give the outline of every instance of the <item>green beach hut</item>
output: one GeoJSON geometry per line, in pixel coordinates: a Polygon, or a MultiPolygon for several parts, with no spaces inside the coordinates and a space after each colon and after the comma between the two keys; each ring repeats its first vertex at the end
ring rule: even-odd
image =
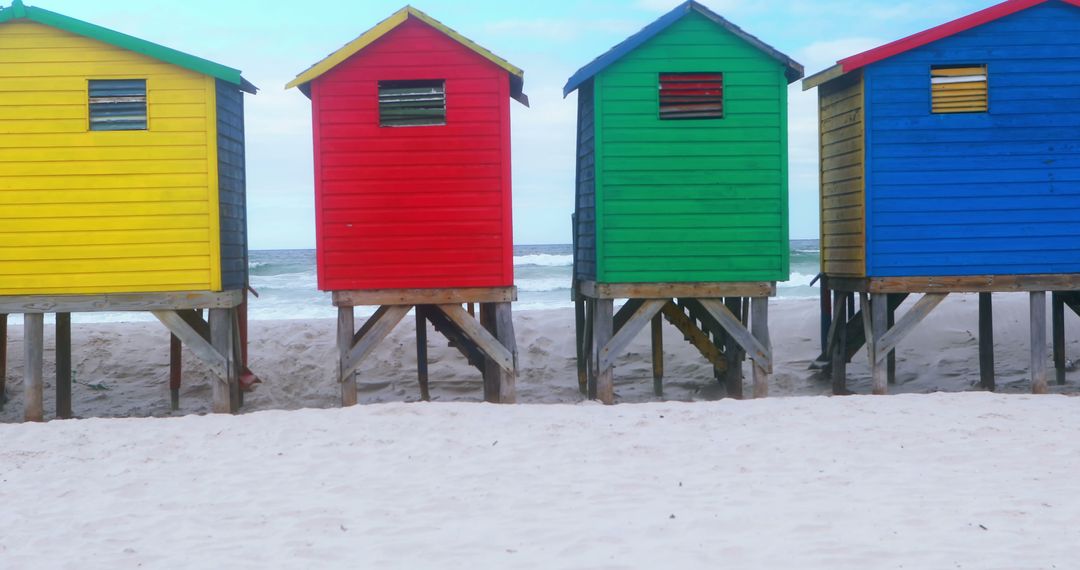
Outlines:
{"type": "MultiPolygon", "coordinates": [[[[775,294],[776,282],[789,279],[787,88],[803,76],[803,66],[693,0],[682,4],[578,71],[565,85],[565,95],[578,91],[578,130],[575,225],[575,295],[578,303],[580,381],[587,388],[588,361],[592,360],[601,401],[612,401],[608,368],[623,345],[606,346],[607,341],[625,341],[650,321],[665,317],[678,327],[675,310],[694,326],[702,351],[710,360],[733,362],[705,348],[702,335],[714,346],[749,345],[752,335],[744,328],[727,330],[746,322],[746,311],[758,314],[767,337],[767,299],[775,294]],[[608,318],[614,298],[632,299],[618,315],[608,318]],[[748,309],[752,298],[760,308],[748,309]]],[[[763,374],[772,366],[749,351],[763,374]]],[[[663,366],[655,366],[659,393],[663,366]]],[[[733,378],[728,391],[739,390],[733,378]]]]}

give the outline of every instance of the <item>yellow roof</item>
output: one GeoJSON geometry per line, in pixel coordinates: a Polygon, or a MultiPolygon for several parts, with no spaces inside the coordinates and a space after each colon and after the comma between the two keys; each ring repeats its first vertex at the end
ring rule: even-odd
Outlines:
{"type": "Polygon", "coordinates": [[[521,91],[523,84],[524,72],[503,59],[414,7],[406,6],[385,20],[300,74],[292,81],[286,85],[286,89],[304,86],[332,69],[398,27],[412,17],[424,22],[508,72],[511,76],[513,97],[527,105],[527,99],[521,91]]]}

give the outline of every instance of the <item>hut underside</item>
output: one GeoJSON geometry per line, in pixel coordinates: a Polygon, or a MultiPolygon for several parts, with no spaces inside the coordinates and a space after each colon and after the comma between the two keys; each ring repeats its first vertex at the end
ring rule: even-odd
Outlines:
{"type": "Polygon", "coordinates": [[[1051,293],[1053,356],[1058,384],[1065,384],[1066,369],[1064,320],[1066,306],[1080,316],[1080,275],[1054,274],[1050,275],[1006,275],[930,277],[847,278],[826,276],[822,291],[823,353],[814,364],[832,378],[834,394],[850,394],[846,380],[846,365],[865,345],[870,363],[874,394],[887,394],[896,380],[896,348],[927,316],[952,293],[979,293],[979,341],[980,385],[985,390],[995,390],[992,294],[997,293],[1028,293],[1030,297],[1031,361],[1032,393],[1044,394],[1049,391],[1046,362],[1046,294],[1051,293]],[[910,296],[922,295],[897,321],[895,312],[910,296]],[[857,311],[855,300],[856,296],[860,299],[857,311]]]}
{"type": "Polygon", "coordinates": [[[777,294],[774,282],[610,284],[582,281],[574,284],[576,319],[576,340],[579,387],[584,395],[610,405],[615,403],[614,370],[616,359],[647,326],[651,326],[654,390],[658,397],[663,397],[663,321],[667,320],[713,365],[716,378],[725,384],[729,396],[742,399],[743,395],[742,362],[748,357],[752,360],[754,397],[766,397],[773,368],[772,350],[768,326],[768,300],[777,294]],[[628,299],[618,312],[613,311],[615,299],[628,299]]]}
{"type": "Polygon", "coordinates": [[[342,406],[358,405],[358,367],[406,316],[415,308],[418,378],[421,400],[430,402],[427,349],[428,324],[445,337],[482,375],[485,401],[492,403],[516,403],[517,348],[512,319],[512,302],[517,300],[516,287],[490,288],[416,289],[400,289],[333,292],[333,303],[338,308],[337,343],[339,351],[339,380],[342,386],[342,406]],[[358,306],[377,306],[378,310],[357,331],[354,308],[358,306]]]}
{"type": "Polygon", "coordinates": [[[179,407],[180,371],[180,350],[183,345],[207,364],[218,378],[212,388],[214,413],[234,413],[242,404],[242,384],[258,382],[245,367],[245,342],[244,293],[240,290],[220,292],[190,292],[41,296],[0,296],[0,406],[4,403],[6,391],[7,321],[10,314],[22,314],[24,321],[24,373],[25,419],[29,421],[44,421],[43,394],[44,315],[52,312],[56,317],[56,416],[64,420],[73,417],[72,403],[71,314],[94,312],[151,312],[170,332],[170,387],[173,410],[179,407]],[[203,310],[208,310],[208,317],[204,319],[203,310]]]}

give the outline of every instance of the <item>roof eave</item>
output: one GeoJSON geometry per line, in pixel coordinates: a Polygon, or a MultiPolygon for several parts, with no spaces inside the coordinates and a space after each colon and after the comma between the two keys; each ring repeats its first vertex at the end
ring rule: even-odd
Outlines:
{"type": "Polygon", "coordinates": [[[838,64],[824,70],[808,77],[803,81],[802,86],[803,91],[807,91],[846,75],[841,65],[838,64]]]}

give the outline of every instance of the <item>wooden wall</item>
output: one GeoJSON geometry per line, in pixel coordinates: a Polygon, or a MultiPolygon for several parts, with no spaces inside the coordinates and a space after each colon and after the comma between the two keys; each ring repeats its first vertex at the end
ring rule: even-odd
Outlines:
{"type": "Polygon", "coordinates": [[[784,66],[694,11],[596,76],[598,280],[604,282],[680,282],[785,281],[789,275],[787,148],[787,83],[784,66]],[[660,120],[658,104],[660,72],[724,72],[725,118],[718,120],[660,120]]]}
{"type": "Polygon", "coordinates": [[[319,282],[321,290],[358,290],[410,288],[499,287],[513,285],[511,207],[509,85],[507,72],[417,19],[411,19],[311,83],[315,129],[317,235],[319,258],[319,282]],[[378,80],[445,79],[448,123],[442,126],[388,128],[379,126],[378,80]]]}
{"type": "Polygon", "coordinates": [[[991,275],[1080,273],[1080,42],[1080,8],[1060,2],[1048,2],[878,63],[866,68],[869,112],[869,272],[871,276],[991,275]],[[943,64],[988,65],[989,113],[931,114],[929,67],[943,64]]]}
{"type": "Polygon", "coordinates": [[[866,257],[865,236],[865,134],[863,81],[861,72],[855,72],[823,85],[819,89],[820,148],[821,166],[821,245],[823,270],[827,275],[850,277],[865,276],[866,257]]]}
{"type": "Polygon", "coordinates": [[[220,282],[216,158],[211,148],[215,129],[208,110],[214,99],[214,81],[196,73],[76,35],[34,23],[19,21],[0,24],[0,295],[142,292],[218,289],[220,282]],[[148,79],[149,131],[132,132],[89,132],[87,81],[91,79],[148,79]]]}
{"type": "Polygon", "coordinates": [[[222,288],[226,290],[242,289],[247,283],[248,262],[247,253],[246,184],[244,112],[243,93],[235,86],[218,79],[216,85],[219,196],[220,205],[222,288]]]}
{"type": "Polygon", "coordinates": [[[595,105],[593,81],[588,81],[578,89],[577,173],[576,191],[575,262],[575,276],[581,280],[596,280],[596,208],[595,127],[594,123],[595,105]]]}

